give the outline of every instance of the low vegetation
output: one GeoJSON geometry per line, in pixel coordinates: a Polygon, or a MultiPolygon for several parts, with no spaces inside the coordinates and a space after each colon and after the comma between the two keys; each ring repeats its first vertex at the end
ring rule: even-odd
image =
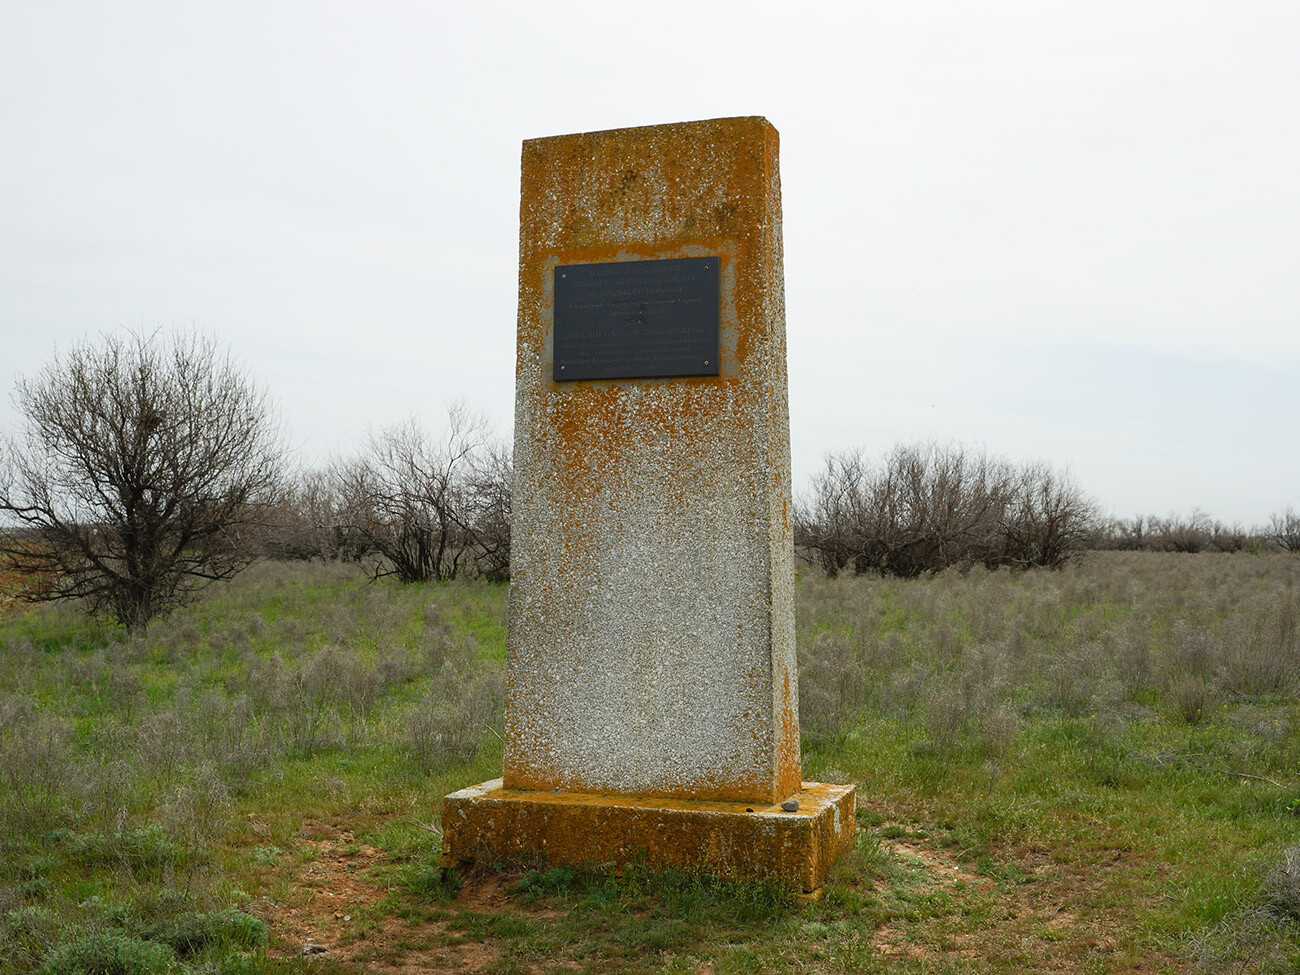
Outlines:
{"type": "Polygon", "coordinates": [[[775,889],[634,869],[617,876],[524,864],[465,876],[438,868],[437,802],[441,794],[500,774],[506,588],[481,581],[372,584],[356,565],[261,563],[135,635],[64,606],[10,607],[0,623],[0,970],[8,972],[273,972],[453,970],[928,972],[1293,971],[1300,962],[1300,593],[1300,561],[1282,554],[1199,555],[1107,551],[1047,574],[970,569],[906,579],[802,574],[797,603],[805,777],[858,783],[860,839],[816,904],[793,903],[775,889]]]}
{"type": "Polygon", "coordinates": [[[876,464],[857,450],[828,456],[822,471],[814,477],[810,492],[796,504],[795,539],[807,561],[834,577],[844,571],[910,578],[955,567],[1059,568],[1081,553],[1097,521],[1096,504],[1067,476],[1042,463],[1016,465],[955,444],[899,445],[876,464]]]}

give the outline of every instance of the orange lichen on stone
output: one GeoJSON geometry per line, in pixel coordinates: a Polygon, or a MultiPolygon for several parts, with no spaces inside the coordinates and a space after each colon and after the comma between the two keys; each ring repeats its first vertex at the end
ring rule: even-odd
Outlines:
{"type": "Polygon", "coordinates": [[[633,862],[704,870],[735,879],[773,877],[802,892],[818,888],[836,855],[853,840],[854,789],[802,783],[799,743],[778,133],[762,118],[732,118],[530,140],[523,146],[510,609],[504,778],[452,794],[443,804],[444,856],[448,862],[539,854],[547,861],[576,866],[633,862]],[[556,269],[583,264],[716,257],[719,295],[717,376],[556,381],[553,361],[556,269]],[[780,808],[793,795],[798,811],[780,808]]]}
{"type": "Polygon", "coordinates": [[[855,788],[807,782],[794,796],[800,808],[790,813],[775,805],[653,799],[583,793],[533,792],[505,789],[499,778],[447,796],[443,816],[443,863],[463,866],[488,852],[501,859],[541,857],[545,862],[576,867],[615,867],[637,862],[705,871],[730,880],[772,879],[804,893],[821,887],[835,858],[852,844],[855,827],[855,788]]]}
{"type": "Polygon", "coordinates": [[[510,787],[778,803],[801,785],[794,652],[792,553],[789,522],[789,459],[777,132],[762,118],[733,118],[529,140],[522,155],[514,506],[505,779],[510,787]],[[556,266],[705,256],[719,258],[719,375],[557,382],[553,374],[554,275],[556,266]]]}

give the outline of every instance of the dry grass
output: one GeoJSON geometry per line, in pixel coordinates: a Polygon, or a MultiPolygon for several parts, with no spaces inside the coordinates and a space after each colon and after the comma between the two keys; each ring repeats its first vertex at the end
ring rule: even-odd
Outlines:
{"type": "Polygon", "coordinates": [[[864,710],[911,716],[927,729],[929,743],[943,748],[991,732],[988,743],[1005,733],[1007,715],[1097,716],[1120,721],[1136,707],[1154,708],[1189,724],[1200,723],[1221,705],[1294,701],[1300,686],[1300,640],[1297,635],[1296,559],[1268,556],[1201,558],[1132,553],[1097,553],[1088,563],[1058,572],[1021,575],[978,569],[909,581],[805,577],[800,590],[801,722],[816,742],[852,723],[864,710]]]}
{"type": "Polygon", "coordinates": [[[173,956],[174,971],[444,970],[801,971],[1292,971],[1300,944],[1293,851],[1300,791],[1296,560],[1280,556],[1107,553],[1057,573],[954,572],[912,581],[802,576],[797,601],[806,777],[859,784],[861,841],[817,905],[795,909],[751,888],[728,889],[677,877],[468,876],[457,901],[454,880],[437,872],[436,801],[443,793],[499,774],[505,589],[471,583],[420,586],[370,585],[344,567],[262,565],[134,640],[54,607],[0,621],[0,971],[28,972],[94,950],[150,959],[150,931],[196,928],[232,909],[270,924],[270,952],[221,934],[194,957],[173,956]],[[342,890],[359,899],[356,913],[328,904],[342,890]],[[309,935],[333,953],[298,956],[309,935]]]}

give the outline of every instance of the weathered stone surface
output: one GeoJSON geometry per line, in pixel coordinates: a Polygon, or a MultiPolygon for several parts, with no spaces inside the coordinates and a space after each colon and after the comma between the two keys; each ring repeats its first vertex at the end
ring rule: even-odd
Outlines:
{"type": "Polygon", "coordinates": [[[560,792],[528,792],[505,789],[498,778],[447,796],[443,813],[443,862],[449,866],[471,861],[485,848],[502,858],[539,856],[548,863],[581,867],[589,865],[615,866],[636,862],[704,871],[732,880],[773,879],[800,892],[820,888],[835,857],[852,842],[855,816],[854,787],[806,783],[798,794],[799,812],[784,812],[779,806],[669,799],[637,799],[629,797],[560,792]]]}
{"type": "MultiPolygon", "coordinates": [[[[540,854],[548,862],[577,866],[633,862],[703,870],[734,879],[773,877],[799,891],[818,889],[836,855],[853,841],[854,788],[800,782],[780,202],[776,131],[761,118],[735,118],[531,140],[523,150],[515,452],[504,778],[446,796],[443,812],[443,862],[540,854]],[[652,378],[656,366],[588,370],[579,353],[572,361],[578,374],[642,376],[556,382],[553,361],[555,270],[569,265],[707,257],[718,275],[718,360],[696,375],[693,345],[672,378],[652,378]]],[[[592,322],[581,326],[593,340],[618,343],[623,326],[647,329],[652,316],[607,303],[631,292],[583,286],[592,322]]],[[[645,267],[637,275],[598,269],[588,281],[648,281],[660,272],[645,267]]],[[[670,342],[669,333],[651,332],[646,346],[670,342]]]]}
{"type": "Polygon", "coordinates": [[[777,132],[762,118],[734,118],[530,140],[523,147],[512,567],[504,782],[507,788],[777,803],[801,788],[794,639],[789,454],[777,132]],[[556,383],[552,375],[553,269],[558,265],[716,255],[721,263],[719,376],[556,383]]]}

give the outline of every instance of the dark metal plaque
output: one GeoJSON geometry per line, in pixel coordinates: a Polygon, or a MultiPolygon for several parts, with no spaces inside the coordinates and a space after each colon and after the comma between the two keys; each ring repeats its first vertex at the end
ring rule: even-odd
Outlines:
{"type": "Polygon", "coordinates": [[[719,257],[703,257],[556,266],[554,272],[553,374],[556,381],[574,380],[718,375],[719,257]]]}

